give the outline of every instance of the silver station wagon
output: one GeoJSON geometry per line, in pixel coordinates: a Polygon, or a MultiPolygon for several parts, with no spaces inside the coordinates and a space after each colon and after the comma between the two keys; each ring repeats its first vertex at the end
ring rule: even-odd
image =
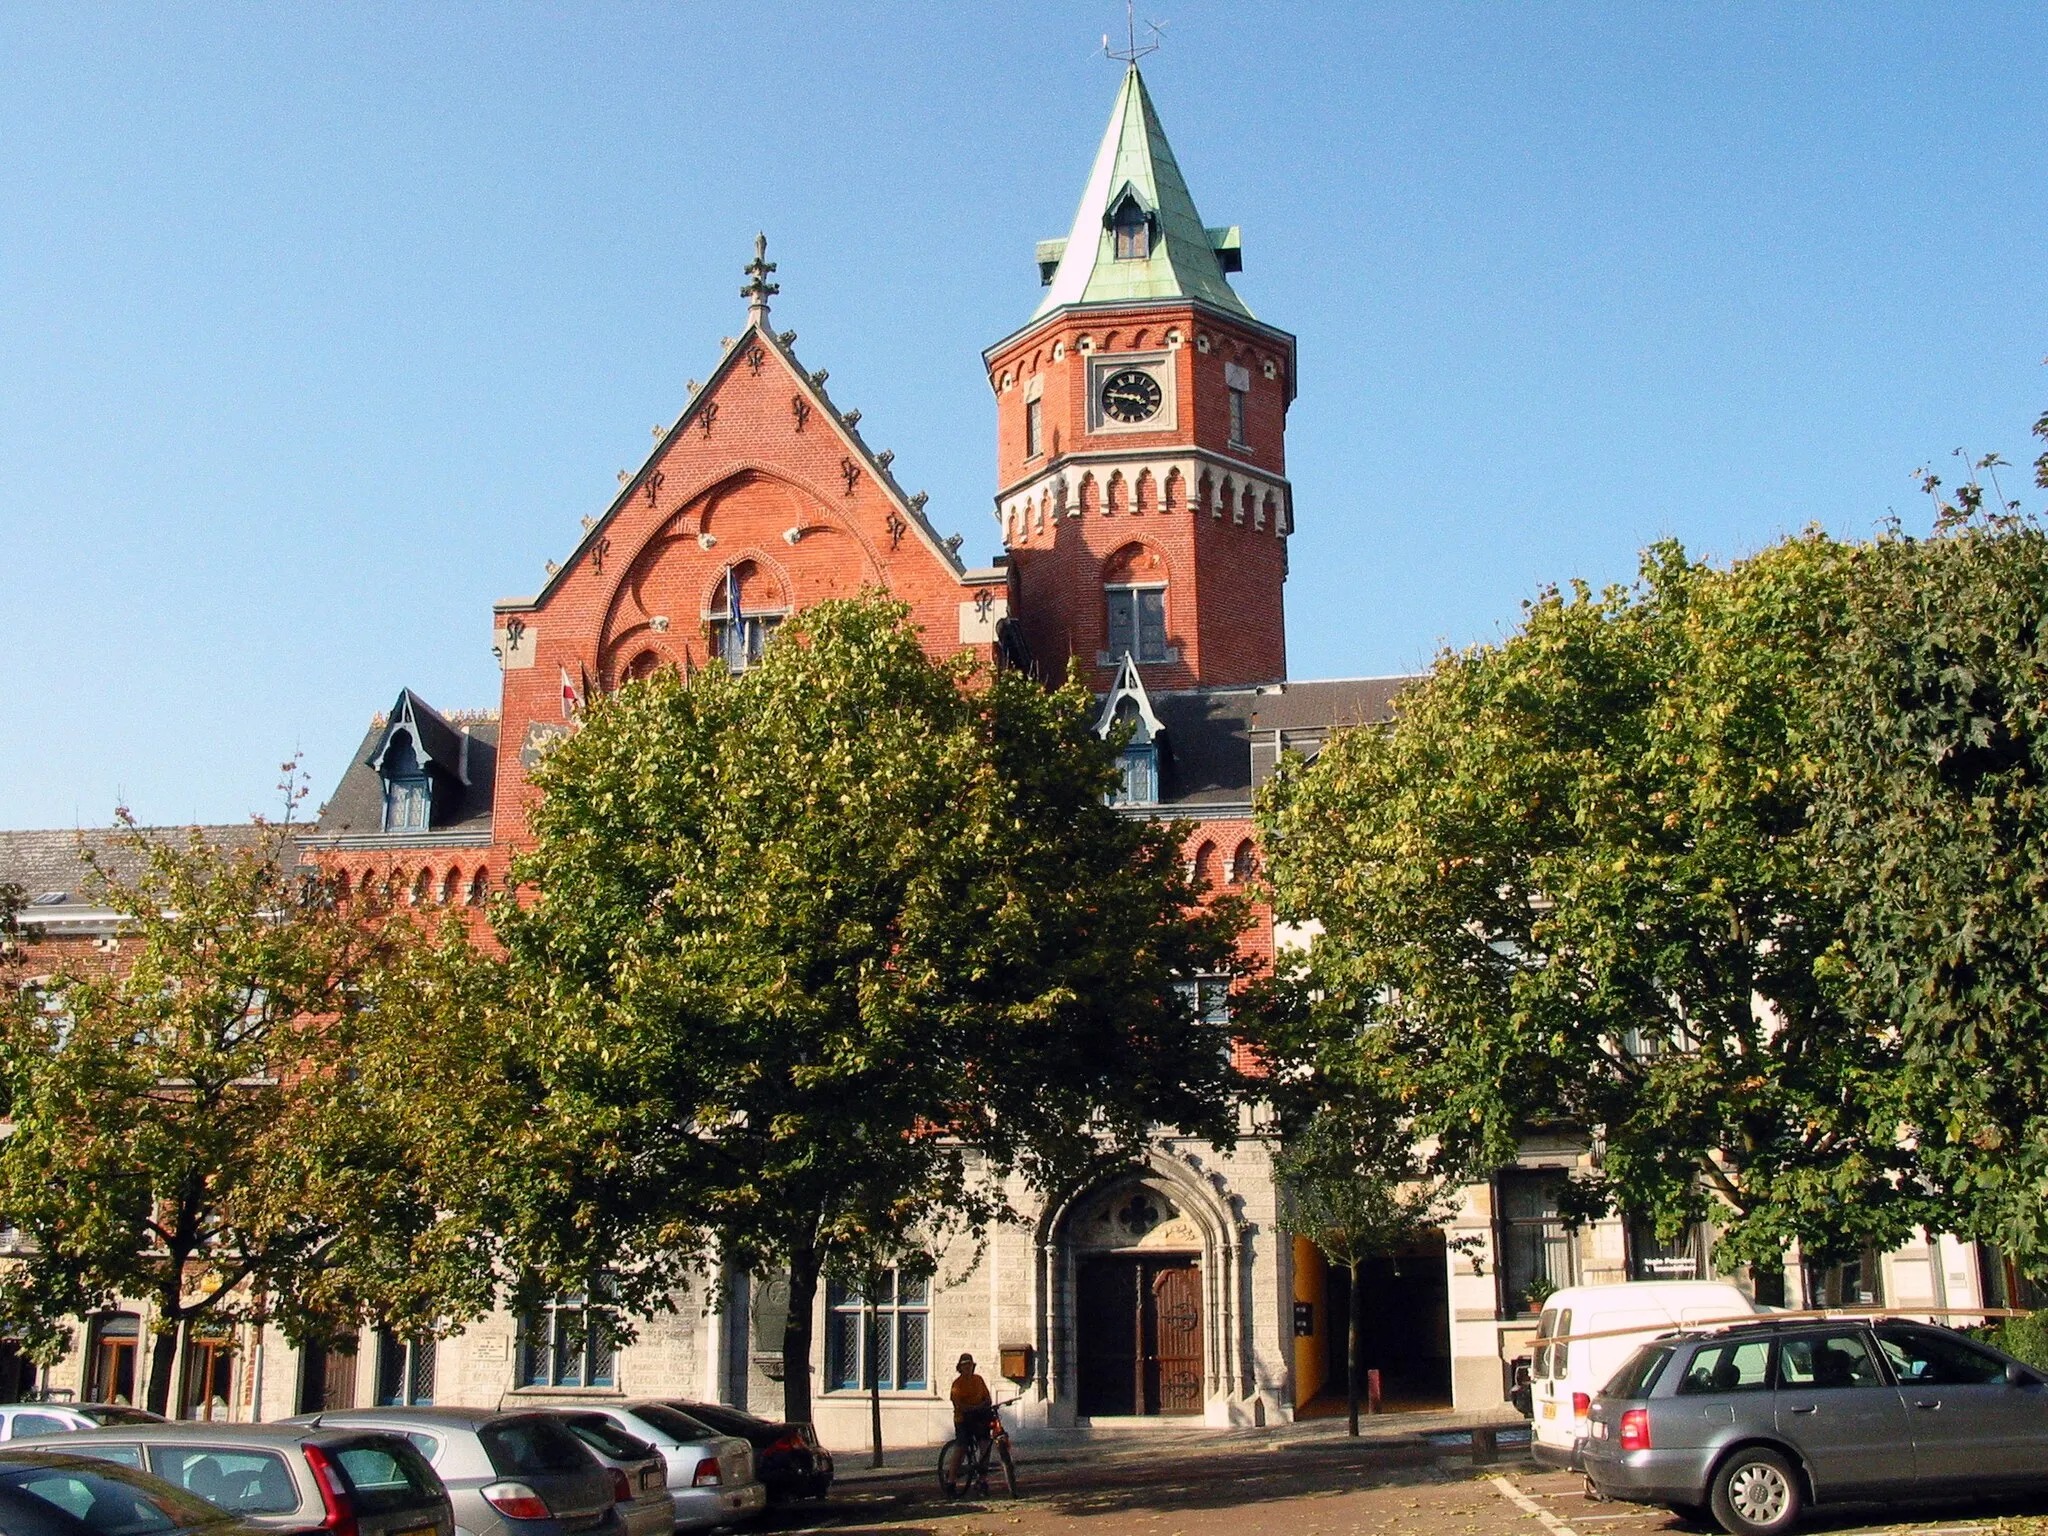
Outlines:
{"type": "Polygon", "coordinates": [[[1663,1505],[1696,1522],[1710,1518],[1737,1536],[1777,1536],[1814,1504],[2048,1487],[2048,1382],[2034,1369],[1949,1329],[1910,1322],[1841,1320],[1747,1324],[1698,1335],[1668,1336],[1639,1348],[1592,1403],[1583,1469],[1597,1491],[1609,1498],[1663,1505]]]}

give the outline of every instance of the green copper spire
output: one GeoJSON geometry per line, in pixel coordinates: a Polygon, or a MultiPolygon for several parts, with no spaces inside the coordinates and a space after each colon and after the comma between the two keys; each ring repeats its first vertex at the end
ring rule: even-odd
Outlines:
{"type": "Polygon", "coordinates": [[[1135,63],[1127,70],[1068,239],[1039,244],[1040,268],[1050,289],[1033,318],[1067,305],[1191,298],[1249,317],[1251,312],[1230,287],[1224,273],[1240,269],[1237,228],[1204,228],[1135,63]]]}

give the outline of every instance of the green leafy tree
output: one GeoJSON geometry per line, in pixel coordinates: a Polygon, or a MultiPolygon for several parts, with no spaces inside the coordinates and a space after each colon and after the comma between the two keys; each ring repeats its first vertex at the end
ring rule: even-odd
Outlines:
{"type": "MultiPolygon", "coordinates": [[[[1908,1114],[1926,1174],[1948,1203],[1954,1230],[1997,1244],[2039,1279],[2048,1273],[2048,846],[2048,535],[1997,487],[1998,458],[1981,459],[1952,494],[1930,473],[1923,481],[1938,507],[1931,538],[1885,537],[1873,548],[1855,592],[1825,713],[1827,775],[1818,818],[1848,914],[1852,977],[1859,1002],[1876,1025],[1895,1026],[1903,1042],[1908,1114]]],[[[2036,463],[2036,482],[2048,488],[2048,453],[2036,463]]],[[[2048,415],[2034,431],[2048,441],[2048,415]]]]}
{"type": "Polygon", "coordinates": [[[253,847],[217,847],[196,830],[183,842],[135,828],[123,814],[124,836],[138,873],[122,878],[94,860],[88,889],[122,919],[123,965],[90,971],[62,971],[11,991],[0,1011],[0,1066],[14,1124],[0,1148],[0,1217],[33,1240],[33,1251],[0,1281],[0,1308],[33,1340],[47,1340],[63,1322],[128,1295],[152,1301],[154,1337],[146,1386],[148,1407],[166,1412],[179,1336],[194,1325],[274,1317],[291,1337],[332,1336],[380,1319],[423,1332],[475,1294],[475,1253],[417,1193],[419,1171],[403,1128],[360,1088],[356,1064],[381,1050],[367,983],[404,937],[371,912],[341,908],[324,880],[296,878],[290,828],[268,827],[253,847]]]}
{"type": "Polygon", "coordinates": [[[1077,683],[1058,691],[926,655],[901,603],[869,598],[823,604],[790,620],[754,668],[656,676],[597,700],[535,773],[534,846],[513,865],[519,894],[493,914],[505,952],[499,1003],[478,1008],[474,1048],[517,1098],[523,1141],[475,1181],[494,1181],[517,1262],[545,1278],[613,1265],[623,1313],[646,1312],[710,1252],[790,1273],[784,1414],[809,1420],[813,1300],[827,1255],[867,1240],[875,1211],[958,1211],[969,1230],[1001,1215],[1006,1175],[1050,1187],[1097,1157],[1136,1150],[1156,1123],[1228,1137],[1226,1040],[1185,1002],[1183,980],[1231,968],[1241,912],[1229,903],[1197,907],[1173,827],[1122,815],[1106,803],[1117,776],[1113,750],[1091,731],[1095,702],[1077,683]]]}
{"type": "Polygon", "coordinates": [[[1276,1165],[1288,1197],[1279,1225],[1312,1243],[1329,1263],[1346,1271],[1349,1279],[1346,1325],[1346,1392],[1350,1435],[1359,1434],[1359,1391],[1365,1353],[1362,1269],[1372,1259],[1389,1255],[1442,1229],[1456,1213],[1456,1181],[1429,1167],[1417,1134],[1411,1086],[1392,1031],[1379,1024],[1373,1010],[1350,1007],[1308,985],[1305,973],[1293,969],[1255,987],[1242,1016],[1266,1063],[1269,1101],[1282,1142],[1276,1165]]]}
{"type": "Polygon", "coordinates": [[[1260,811],[1281,916],[1318,921],[1308,974],[1342,1008],[1383,1019],[1413,1087],[1419,1132],[1437,1139],[1436,1168],[1480,1178],[1511,1159],[1524,1132],[1549,1124],[1591,1135],[1600,1167],[1569,1192],[1576,1215],[1620,1206],[1671,1238],[1706,1216],[1721,1224],[1720,1261],[1777,1268],[1790,1241],[1818,1261],[1897,1243],[1926,1213],[1902,1128],[1896,1039],[1852,1014],[1840,984],[1842,898],[1813,853],[1810,824],[1818,765],[1812,715],[1859,551],[1809,534],[1718,572],[1663,544],[1648,552],[1637,588],[1543,593],[1506,640],[1446,656],[1401,698],[1392,728],[1345,732],[1311,765],[1289,762],[1264,793],[1260,811]]]}

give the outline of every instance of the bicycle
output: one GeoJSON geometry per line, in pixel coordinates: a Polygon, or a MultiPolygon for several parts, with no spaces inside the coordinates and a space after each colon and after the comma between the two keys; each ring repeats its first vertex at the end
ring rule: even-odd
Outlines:
{"type": "Polygon", "coordinates": [[[960,1434],[942,1446],[938,1464],[938,1479],[943,1496],[950,1499],[972,1495],[987,1497],[991,1459],[999,1459],[1007,1496],[1016,1498],[1016,1477],[1009,1437],[1001,1419],[1000,1408],[1016,1401],[1015,1397],[988,1409],[985,1420],[971,1418],[960,1434]],[[976,1431],[977,1422],[985,1432],[976,1431]]]}

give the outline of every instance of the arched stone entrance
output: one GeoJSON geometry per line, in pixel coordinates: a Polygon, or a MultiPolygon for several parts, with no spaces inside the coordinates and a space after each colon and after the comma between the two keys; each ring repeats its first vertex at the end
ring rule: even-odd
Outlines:
{"type": "Polygon", "coordinates": [[[1215,1422],[1230,1422],[1243,1382],[1240,1225],[1224,1195],[1211,1181],[1163,1156],[1142,1167],[1123,1170],[1097,1180],[1047,1215],[1038,1240],[1048,1369],[1043,1383],[1051,1423],[1108,1417],[1198,1415],[1215,1422]]]}

